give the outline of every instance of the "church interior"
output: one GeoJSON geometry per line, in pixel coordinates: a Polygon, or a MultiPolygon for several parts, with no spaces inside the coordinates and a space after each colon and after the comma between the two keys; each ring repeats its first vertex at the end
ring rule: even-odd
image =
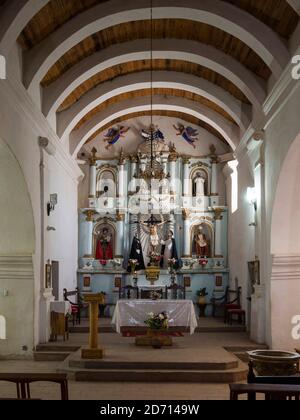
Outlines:
{"type": "Polygon", "coordinates": [[[298,175],[300,168],[300,0],[33,0],[1,0],[0,11],[0,399],[165,400],[250,399],[259,394],[266,399],[300,399],[300,232],[298,175]]]}

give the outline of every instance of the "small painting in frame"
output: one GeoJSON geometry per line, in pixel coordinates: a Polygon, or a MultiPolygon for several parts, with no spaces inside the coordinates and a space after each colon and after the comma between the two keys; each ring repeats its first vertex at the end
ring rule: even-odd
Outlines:
{"type": "Polygon", "coordinates": [[[52,266],[49,261],[45,267],[45,287],[46,289],[50,289],[52,286],[52,266]]]}
{"type": "Polygon", "coordinates": [[[249,276],[250,283],[252,291],[253,294],[255,290],[254,287],[256,285],[260,285],[260,262],[259,260],[255,260],[255,261],[248,262],[249,276]]]}

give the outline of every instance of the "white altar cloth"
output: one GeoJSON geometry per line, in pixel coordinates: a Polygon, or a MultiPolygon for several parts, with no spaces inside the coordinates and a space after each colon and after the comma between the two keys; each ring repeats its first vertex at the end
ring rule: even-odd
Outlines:
{"type": "Polygon", "coordinates": [[[116,331],[121,334],[121,327],[145,326],[145,321],[151,312],[156,313],[165,312],[168,314],[169,322],[169,327],[185,327],[190,329],[190,334],[193,334],[198,325],[194,305],[191,300],[162,300],[119,300],[117,303],[112,320],[112,324],[116,326],[116,331]]]}
{"type": "Polygon", "coordinates": [[[52,311],[58,313],[63,313],[64,315],[71,314],[71,306],[70,302],[66,301],[54,301],[50,303],[50,311],[52,311]]]}

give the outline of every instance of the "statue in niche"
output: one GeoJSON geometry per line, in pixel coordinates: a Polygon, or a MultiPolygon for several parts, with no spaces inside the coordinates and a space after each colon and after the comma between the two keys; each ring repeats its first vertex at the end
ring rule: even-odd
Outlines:
{"type": "Polygon", "coordinates": [[[205,234],[202,226],[200,226],[197,231],[194,237],[194,240],[196,252],[197,257],[209,257],[210,252],[209,251],[209,243],[207,238],[205,234]]]}
{"type": "Polygon", "coordinates": [[[112,237],[107,227],[104,227],[101,232],[97,241],[96,250],[96,260],[108,261],[109,260],[113,259],[112,237]]]}
{"type": "Polygon", "coordinates": [[[198,136],[199,135],[198,131],[189,126],[187,127],[186,127],[182,124],[178,124],[178,127],[174,125],[174,128],[177,132],[177,136],[182,136],[183,139],[187,142],[195,149],[196,147],[195,142],[198,141],[197,135],[198,136]]]}
{"type": "Polygon", "coordinates": [[[200,174],[199,173],[195,179],[196,195],[197,197],[204,196],[205,194],[205,184],[206,180],[204,176],[205,175],[200,174]]]}
{"type": "Polygon", "coordinates": [[[104,142],[106,142],[109,144],[105,147],[107,150],[115,144],[122,138],[124,138],[126,133],[130,130],[130,127],[119,126],[116,128],[111,128],[104,137],[104,142]]]}
{"type": "MultiPolygon", "coordinates": [[[[136,232],[132,243],[131,250],[129,260],[135,260],[137,261],[136,268],[138,270],[144,270],[145,268],[144,260],[141,242],[139,238],[138,232],[137,234],[136,232]]],[[[130,264],[128,267],[128,272],[132,271],[131,270],[130,264]]]]}
{"type": "Polygon", "coordinates": [[[166,269],[169,267],[169,260],[173,259],[177,261],[176,262],[174,268],[176,269],[180,268],[180,265],[177,250],[176,244],[173,231],[170,230],[168,233],[167,238],[165,241],[161,241],[162,247],[161,252],[161,256],[162,256],[160,264],[161,268],[166,269]]]}

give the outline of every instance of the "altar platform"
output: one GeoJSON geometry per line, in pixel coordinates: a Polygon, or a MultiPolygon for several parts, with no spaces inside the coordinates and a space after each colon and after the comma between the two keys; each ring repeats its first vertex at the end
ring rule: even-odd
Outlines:
{"type": "Polygon", "coordinates": [[[80,355],[80,347],[86,344],[88,338],[87,334],[71,334],[71,344],[77,343],[78,349],[70,354],[60,366],[58,371],[68,373],[70,379],[77,381],[92,382],[168,382],[195,383],[228,383],[244,381],[248,372],[247,365],[231,352],[235,349],[251,349],[259,347],[250,341],[245,333],[223,333],[215,334],[204,333],[191,336],[187,335],[183,337],[174,338],[174,343],[172,347],[159,349],[136,347],[134,343],[134,338],[125,338],[118,334],[104,334],[100,335],[101,346],[105,347],[105,357],[100,360],[81,360],[80,355]]]}
{"type": "MultiPolygon", "coordinates": [[[[88,343],[88,334],[80,332],[70,334],[69,342],[59,342],[38,346],[35,360],[46,360],[47,356],[61,355],[58,372],[67,372],[71,380],[90,382],[150,382],[211,383],[226,383],[239,382],[246,379],[248,365],[241,360],[245,361],[246,351],[265,347],[251,342],[245,332],[234,331],[220,332],[200,332],[193,335],[186,334],[182,337],[173,337],[173,347],[157,349],[135,347],[133,337],[126,338],[116,333],[103,333],[102,327],[108,327],[111,320],[100,319],[101,328],[99,338],[100,344],[105,348],[105,357],[101,360],[81,360],[80,355],[80,348],[88,343]]],[[[212,327],[212,320],[206,319],[208,329],[212,327]]]]}

